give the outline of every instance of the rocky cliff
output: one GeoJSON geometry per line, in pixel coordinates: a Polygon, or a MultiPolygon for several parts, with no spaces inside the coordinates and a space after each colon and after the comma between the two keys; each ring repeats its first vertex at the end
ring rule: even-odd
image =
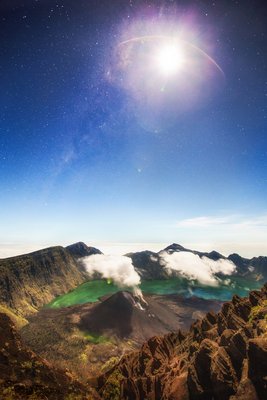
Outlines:
{"type": "Polygon", "coordinates": [[[86,280],[88,277],[79,261],[81,254],[86,255],[93,254],[96,249],[90,248],[80,242],[76,244],[65,248],[58,246],[45,249],[28,254],[0,260],[0,305],[6,308],[12,313],[25,317],[34,312],[45,304],[49,302],[56,296],[67,292],[86,280]]]}
{"type": "Polygon", "coordinates": [[[238,400],[263,400],[267,398],[267,285],[260,291],[252,291],[248,298],[233,297],[232,301],[225,303],[218,315],[210,312],[201,320],[196,321],[191,327],[189,332],[185,333],[180,331],[160,337],[153,337],[142,346],[141,350],[127,354],[121,360],[118,365],[98,379],[98,390],[103,399],[152,400],[238,400]]]}

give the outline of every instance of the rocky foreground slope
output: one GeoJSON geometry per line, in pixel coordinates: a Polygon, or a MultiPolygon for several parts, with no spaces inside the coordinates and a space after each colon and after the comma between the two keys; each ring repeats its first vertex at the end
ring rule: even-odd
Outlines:
{"type": "Polygon", "coordinates": [[[247,299],[234,296],[231,302],[225,302],[219,314],[208,313],[204,319],[196,321],[191,327],[188,333],[179,332],[168,334],[162,337],[153,337],[144,344],[140,351],[129,353],[122,358],[118,365],[98,379],[98,391],[103,399],[152,400],[160,399],[165,400],[266,400],[267,396],[267,285],[260,291],[252,291],[247,299]]]}
{"type": "Polygon", "coordinates": [[[210,312],[202,319],[195,322],[186,334],[180,331],[162,336],[154,336],[145,343],[140,350],[128,353],[111,369],[96,379],[92,380],[90,385],[81,384],[66,370],[56,369],[24,345],[13,324],[8,316],[0,313],[0,398],[4,400],[98,400],[158,400],[263,400],[267,399],[267,283],[260,291],[252,291],[248,298],[233,297],[232,301],[225,303],[218,315],[210,312]],[[96,391],[91,388],[93,384],[96,391]]]}
{"type": "Polygon", "coordinates": [[[24,346],[11,320],[6,314],[0,313],[0,399],[7,400],[45,400],[49,399],[54,400],[98,400],[99,397],[95,391],[89,387],[83,385],[74,379],[70,373],[66,370],[54,369],[51,365],[24,346]]]}
{"type": "Polygon", "coordinates": [[[0,259],[0,311],[8,311],[22,317],[28,316],[44,305],[52,300],[56,296],[67,292],[74,288],[81,283],[88,279],[88,275],[86,274],[78,260],[81,257],[99,253],[101,252],[93,247],[88,247],[83,243],[77,243],[66,248],[58,246],[45,249],[28,254],[4,259],[0,259]]]}

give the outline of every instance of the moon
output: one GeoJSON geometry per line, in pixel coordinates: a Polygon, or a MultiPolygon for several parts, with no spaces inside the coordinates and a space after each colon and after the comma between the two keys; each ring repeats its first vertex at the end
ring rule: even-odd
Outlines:
{"type": "Polygon", "coordinates": [[[218,95],[223,87],[225,79],[224,72],[212,57],[199,47],[192,43],[175,36],[144,36],[134,37],[120,42],[114,46],[106,71],[106,77],[110,84],[125,92],[127,101],[127,107],[145,129],[152,131],[165,129],[185,113],[193,111],[203,107],[218,95]]]}
{"type": "Polygon", "coordinates": [[[155,61],[158,68],[160,72],[166,76],[170,76],[179,71],[185,63],[185,55],[182,47],[176,44],[166,43],[161,46],[156,54],[155,61]]]}

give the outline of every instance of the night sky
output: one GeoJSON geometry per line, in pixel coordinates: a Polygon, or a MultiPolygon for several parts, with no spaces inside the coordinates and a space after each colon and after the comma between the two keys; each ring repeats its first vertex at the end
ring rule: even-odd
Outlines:
{"type": "Polygon", "coordinates": [[[244,255],[267,254],[267,5],[260,1],[125,1],[97,0],[1,0],[0,5],[0,76],[1,82],[0,107],[0,257],[49,244],[67,244],[80,240],[90,244],[105,242],[172,243],[189,244],[202,250],[215,248],[226,253],[237,251],[244,255]],[[160,50],[164,41],[179,37],[185,47],[184,66],[167,76],[160,70],[152,51],[160,50]]]}

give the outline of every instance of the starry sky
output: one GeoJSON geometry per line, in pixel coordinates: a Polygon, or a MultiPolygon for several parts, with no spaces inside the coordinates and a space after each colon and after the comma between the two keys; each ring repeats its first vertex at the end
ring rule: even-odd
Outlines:
{"type": "Polygon", "coordinates": [[[2,0],[0,4],[0,77],[1,81],[0,100],[0,257],[52,244],[66,244],[81,240],[89,244],[114,243],[159,243],[178,243],[204,250],[214,248],[226,254],[235,251],[249,256],[267,253],[267,5],[260,1],[230,1],[48,0],[2,0]],[[180,37],[186,45],[188,66],[173,76],[161,78],[146,63],[150,48],[160,46],[162,38],[180,37]]]}

